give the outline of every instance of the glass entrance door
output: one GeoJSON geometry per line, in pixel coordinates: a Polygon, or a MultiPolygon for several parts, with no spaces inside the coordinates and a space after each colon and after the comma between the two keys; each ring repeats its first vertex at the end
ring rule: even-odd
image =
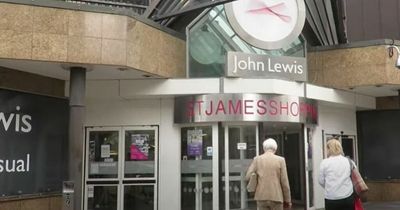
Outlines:
{"type": "Polygon", "coordinates": [[[302,124],[296,123],[287,123],[269,122],[267,123],[263,123],[263,129],[261,129],[261,136],[264,138],[260,142],[260,155],[262,152],[262,144],[264,139],[271,138],[275,139],[277,141],[278,147],[276,154],[285,158],[291,193],[291,196],[293,205],[293,209],[306,209],[306,192],[305,153],[305,149],[304,130],[302,124]]]}
{"type": "Polygon", "coordinates": [[[274,138],[278,144],[278,148],[277,155],[284,156],[286,161],[291,189],[293,208],[291,209],[299,210],[309,209],[306,200],[307,200],[306,153],[306,143],[304,133],[306,130],[302,124],[276,123],[232,124],[223,124],[219,124],[184,127],[181,128],[181,210],[257,210],[256,202],[254,199],[254,193],[247,193],[245,175],[254,157],[263,153],[262,148],[262,143],[265,138],[274,138]]]}
{"type": "Polygon", "coordinates": [[[185,127],[181,128],[181,210],[218,210],[218,186],[217,182],[218,166],[217,162],[218,154],[218,125],[204,125],[202,126],[185,127]]]}
{"type": "Polygon", "coordinates": [[[86,137],[86,155],[85,198],[85,210],[157,210],[157,177],[158,143],[158,126],[133,126],[131,127],[109,127],[87,128],[86,137]]]}
{"type": "Polygon", "coordinates": [[[221,179],[225,183],[222,191],[224,194],[224,209],[228,210],[239,209],[257,210],[256,203],[253,199],[254,195],[255,194],[247,192],[246,185],[247,187],[247,182],[245,179],[246,172],[254,157],[258,155],[259,146],[258,131],[258,125],[226,125],[224,129],[224,148],[223,171],[221,179]]]}

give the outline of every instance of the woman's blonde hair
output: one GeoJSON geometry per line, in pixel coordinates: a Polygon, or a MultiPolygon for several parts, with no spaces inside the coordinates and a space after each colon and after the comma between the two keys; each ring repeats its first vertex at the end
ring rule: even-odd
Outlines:
{"type": "Polygon", "coordinates": [[[343,155],[343,149],[341,143],[336,139],[332,139],[327,142],[327,155],[328,157],[332,156],[343,155]]]}

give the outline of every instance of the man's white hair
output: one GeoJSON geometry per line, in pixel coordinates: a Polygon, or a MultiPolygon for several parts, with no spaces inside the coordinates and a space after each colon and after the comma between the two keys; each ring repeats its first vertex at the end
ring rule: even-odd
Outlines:
{"type": "Polygon", "coordinates": [[[266,139],[263,143],[263,147],[264,151],[265,152],[269,150],[271,150],[275,152],[277,149],[277,143],[274,139],[270,138],[266,139]]]}

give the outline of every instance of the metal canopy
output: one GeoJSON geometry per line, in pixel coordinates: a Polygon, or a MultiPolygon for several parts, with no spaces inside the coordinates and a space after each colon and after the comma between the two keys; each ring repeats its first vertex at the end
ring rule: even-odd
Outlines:
{"type": "Polygon", "coordinates": [[[333,9],[331,0],[305,0],[306,6],[306,20],[312,29],[318,39],[320,45],[335,45],[339,43],[338,38],[337,31],[333,9]]]}
{"type": "MultiPolygon", "coordinates": [[[[153,20],[164,26],[170,27],[177,31],[184,32],[182,24],[176,24],[186,18],[192,19],[196,16],[189,16],[193,13],[198,14],[205,9],[221,4],[227,3],[234,0],[153,0],[147,9],[144,14],[145,17],[153,20]],[[179,27],[175,26],[179,25],[179,27]]],[[[331,0],[305,0],[307,16],[306,18],[307,24],[311,29],[303,33],[307,39],[317,39],[308,43],[314,43],[317,45],[335,45],[339,43],[336,20],[334,9],[336,9],[336,5],[332,4],[331,0]],[[313,34],[306,34],[311,32],[313,34]]]]}
{"type": "MultiPolygon", "coordinates": [[[[147,19],[154,21],[162,26],[170,28],[180,33],[184,33],[186,26],[200,14],[203,10],[222,4],[228,3],[235,0],[65,0],[67,1],[76,3],[93,4],[97,5],[129,9],[147,19]]],[[[306,25],[303,34],[310,44],[320,46],[327,46],[347,42],[345,38],[346,36],[343,26],[343,18],[339,17],[341,15],[342,5],[335,0],[304,0],[306,4],[306,25]],[[337,37],[339,33],[342,37],[337,37]]]]}

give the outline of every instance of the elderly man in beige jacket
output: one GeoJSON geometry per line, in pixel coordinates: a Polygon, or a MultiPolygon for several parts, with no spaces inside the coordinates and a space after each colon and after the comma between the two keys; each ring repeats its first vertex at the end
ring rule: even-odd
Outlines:
{"type": "Polygon", "coordinates": [[[284,206],[291,209],[291,200],[290,189],[287,172],[285,159],[275,154],[277,147],[277,142],[273,139],[269,138],[263,142],[264,154],[255,157],[247,172],[246,177],[248,181],[254,172],[257,176],[257,185],[254,198],[257,202],[258,210],[282,210],[284,206]]]}

